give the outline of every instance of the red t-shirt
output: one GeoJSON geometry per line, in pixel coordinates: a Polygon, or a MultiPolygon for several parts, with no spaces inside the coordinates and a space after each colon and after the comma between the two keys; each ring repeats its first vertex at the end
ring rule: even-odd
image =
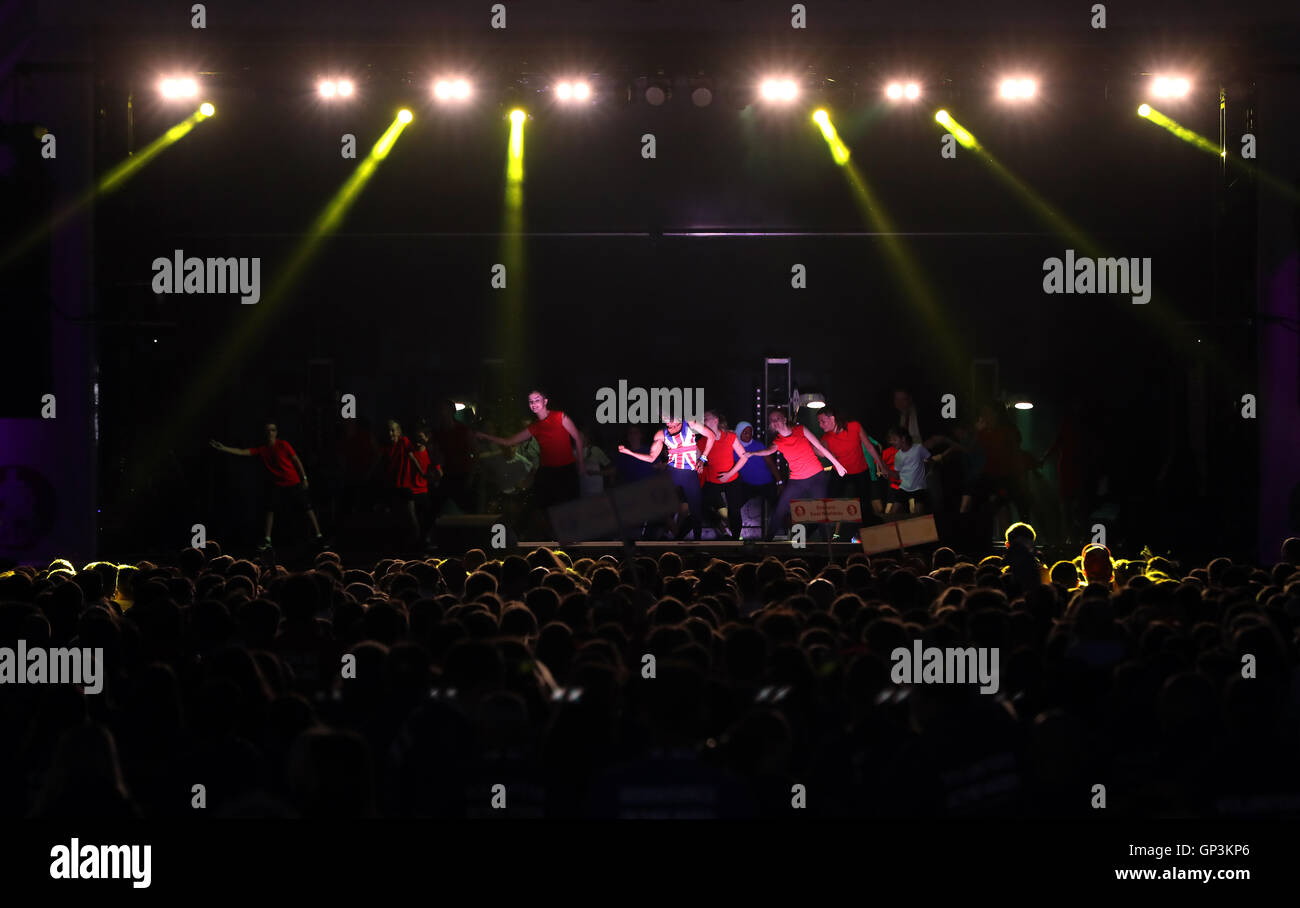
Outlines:
{"type": "Polygon", "coordinates": [[[296,453],[289,443],[281,438],[272,445],[260,445],[250,449],[251,453],[260,457],[264,465],[268,470],[277,486],[296,486],[302,482],[292,460],[296,453]]]}
{"type": "Polygon", "coordinates": [[[563,425],[564,414],[559,410],[551,410],[545,419],[536,421],[528,427],[528,431],[537,439],[540,455],[540,466],[545,467],[571,466],[575,463],[571,437],[563,425]]]}
{"type": "MultiPolygon", "coordinates": [[[[894,470],[895,456],[897,452],[897,448],[891,445],[885,448],[881,453],[881,458],[888,472],[894,470]]],[[[901,489],[901,479],[890,477],[890,484],[893,489],[901,489]]]]}
{"type": "Polygon", "coordinates": [[[429,470],[430,458],[427,448],[413,449],[410,452],[419,463],[420,467],[425,471],[426,476],[422,476],[410,463],[409,456],[407,461],[406,482],[405,488],[409,489],[415,494],[424,494],[428,492],[427,474],[429,470]]]}
{"type": "Polygon", "coordinates": [[[738,473],[725,481],[720,478],[721,474],[731,470],[735,463],[735,456],[733,446],[737,436],[733,433],[729,431],[721,433],[719,438],[714,443],[707,462],[704,467],[703,476],[706,482],[716,483],[733,482],[740,478],[738,473]]]}
{"type": "Polygon", "coordinates": [[[408,437],[402,435],[397,442],[386,445],[383,450],[386,477],[390,486],[400,488],[410,488],[410,475],[413,471],[408,455],[413,451],[413,446],[408,437]]]}
{"type": "Polygon", "coordinates": [[[776,433],[773,437],[773,443],[785,458],[790,468],[790,478],[795,481],[811,477],[822,471],[822,465],[815,450],[807,439],[803,426],[794,426],[790,435],[784,436],[776,433]]]}
{"type": "Polygon", "coordinates": [[[868,471],[868,463],[861,442],[862,427],[857,421],[849,421],[840,432],[825,432],[820,439],[822,443],[844,467],[848,476],[868,471]]]}

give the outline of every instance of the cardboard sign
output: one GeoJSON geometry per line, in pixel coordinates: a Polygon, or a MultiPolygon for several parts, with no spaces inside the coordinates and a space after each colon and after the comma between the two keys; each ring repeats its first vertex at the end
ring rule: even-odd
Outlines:
{"type": "Polygon", "coordinates": [[[938,541],[939,537],[933,515],[924,515],[919,517],[863,528],[859,536],[864,552],[868,555],[901,550],[905,548],[938,541]]]}
{"type": "Polygon", "coordinates": [[[678,512],[679,498],[677,488],[671,479],[664,475],[656,475],[646,479],[613,488],[608,494],[618,518],[625,529],[638,528],[643,523],[665,519],[678,512]]]}
{"type": "Polygon", "coordinates": [[[822,523],[855,522],[860,521],[862,514],[860,499],[827,499],[799,499],[790,501],[791,520],[796,523],[822,523]]]}

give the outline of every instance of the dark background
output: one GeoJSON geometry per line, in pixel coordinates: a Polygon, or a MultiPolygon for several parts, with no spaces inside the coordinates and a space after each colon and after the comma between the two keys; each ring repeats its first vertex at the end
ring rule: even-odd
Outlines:
{"type": "MultiPolygon", "coordinates": [[[[1045,451],[1070,400],[1082,399],[1091,430],[1105,442],[1113,489],[1129,508],[1129,547],[1254,549],[1259,500],[1293,494],[1291,487],[1260,488],[1258,433],[1240,418],[1240,394],[1259,389],[1260,194],[1256,181],[1134,115],[1153,70],[1191,73],[1193,97],[1156,106],[1216,143],[1220,135],[1219,87],[1230,156],[1243,132],[1291,131],[1300,105],[1291,94],[1260,118],[1259,93],[1296,72],[1294,14],[1260,5],[1179,4],[1176,20],[1156,5],[1111,6],[1107,31],[1088,29],[1087,3],[1065,13],[1015,5],[810,3],[808,33],[788,29],[789,4],[510,3],[507,35],[487,30],[488,5],[392,3],[362,13],[349,4],[210,4],[208,29],[194,32],[178,10],[141,4],[35,12],[33,34],[76,32],[88,85],[94,172],[101,173],[189,112],[157,101],[152,86],[159,72],[197,70],[218,112],[93,209],[92,299],[85,313],[99,379],[98,524],[113,546],[178,548],[193,521],[238,534],[252,511],[229,494],[240,465],[206,450],[207,438],[251,445],[270,416],[317,473],[339,428],[337,395],[352,392],[371,423],[426,416],[441,396],[471,401],[501,422],[523,421],[526,390],[540,383],[559,406],[593,429],[595,389],[618,384],[704,388],[706,404],[752,422],[764,356],[791,356],[797,386],[818,391],[881,438],[895,385],[914,390],[926,434],[952,428],[938,416],[940,395],[956,393],[960,416],[975,415],[971,360],[997,359],[1002,392],[1037,403],[1020,424],[1030,451],[1045,451]],[[339,157],[339,135],[355,134],[360,159],[403,104],[417,115],[343,221],[284,299],[243,307],[236,296],[153,296],[150,264],[157,256],[261,256],[264,295],[310,223],[359,162],[339,157]],[[933,110],[945,105],[1014,176],[1110,255],[1152,258],[1155,290],[1147,307],[1123,296],[1044,295],[1042,261],[1080,243],[1060,234],[971,151],[943,160],[933,110]],[[525,132],[526,269],[509,277],[521,324],[504,325],[505,295],[488,284],[501,255],[507,100],[533,113],[525,132]],[[883,243],[859,208],[808,114],[814,102],[828,107],[856,165],[929,285],[941,328],[907,292],[883,243]],[[745,94],[768,68],[796,72],[812,94],[788,113],[747,108],[745,94]],[[480,93],[472,107],[450,116],[432,105],[427,88],[441,60],[470,72],[480,93]],[[549,78],[584,71],[603,95],[587,112],[558,111],[545,98],[549,78]],[[1038,76],[1041,100],[1023,108],[994,100],[998,75],[1016,69],[1038,76]],[[348,72],[360,86],[354,102],[326,107],[312,93],[317,75],[348,72]],[[896,73],[913,74],[926,88],[918,105],[882,106],[879,87],[896,73]],[[658,110],[640,99],[640,80],[663,69],[675,94],[658,110]],[[715,103],[701,111],[689,102],[690,77],[712,79],[715,103]],[[527,336],[527,354],[498,367],[510,329],[527,336]],[[945,362],[936,329],[951,334],[962,360],[945,362]],[[640,135],[655,133],[658,159],[641,159],[640,135]],[[808,289],[790,289],[792,264],[808,267],[808,289]],[[269,323],[248,341],[234,340],[253,317],[269,323]],[[193,396],[207,363],[219,366],[205,394],[193,396]]],[[[50,271],[37,252],[5,278],[24,290],[15,333],[33,340],[11,382],[16,417],[63,364],[39,296],[50,271]]],[[[5,213],[14,233],[53,207],[58,179],[16,138],[5,213]]],[[[36,86],[40,73],[20,53],[10,79],[36,86]]],[[[1293,157],[1269,166],[1291,183],[1300,171],[1293,157]]],[[[1274,247],[1294,248],[1294,230],[1271,235],[1274,247]]]]}

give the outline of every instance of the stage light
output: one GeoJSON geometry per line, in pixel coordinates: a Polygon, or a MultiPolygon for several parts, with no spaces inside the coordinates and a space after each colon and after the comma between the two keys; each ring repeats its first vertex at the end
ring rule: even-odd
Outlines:
{"type": "Polygon", "coordinates": [[[589,84],[584,81],[562,81],[555,86],[555,95],[558,100],[565,103],[589,101],[591,95],[591,89],[589,84]]]}
{"type": "Polygon", "coordinates": [[[1145,118],[1150,116],[1152,109],[1150,105],[1143,103],[1138,109],[1138,115],[1145,118]]]}
{"type": "Polygon", "coordinates": [[[466,409],[467,405],[462,402],[455,402],[454,405],[456,411],[462,411],[466,409]]]}
{"type": "Polygon", "coordinates": [[[1035,96],[1037,91],[1037,84],[1033,79],[1021,77],[1003,79],[1000,84],[999,93],[1004,100],[1015,101],[1028,100],[1035,96]]]}
{"type": "Polygon", "coordinates": [[[354,93],[354,84],[351,80],[343,79],[338,81],[336,86],[339,97],[351,97],[354,93]]]}
{"type": "Polygon", "coordinates": [[[196,97],[198,93],[198,83],[194,78],[186,77],[176,78],[163,78],[159,84],[159,92],[165,100],[176,100],[196,97]]]}
{"type": "Polygon", "coordinates": [[[1013,406],[1016,410],[1032,410],[1034,407],[1033,403],[1029,401],[1016,401],[1013,406]]]}
{"type": "Polygon", "coordinates": [[[818,126],[832,153],[833,159],[838,165],[843,166],[849,161],[850,153],[847,147],[839,137],[827,111],[823,109],[819,109],[814,112],[812,119],[818,126]]]}
{"type": "Polygon", "coordinates": [[[692,103],[697,107],[708,107],[712,102],[713,96],[712,91],[707,87],[701,86],[694,89],[691,94],[692,103]]]}
{"type": "Polygon", "coordinates": [[[318,83],[317,87],[318,95],[324,99],[333,99],[337,94],[337,83],[331,80],[323,80],[318,83]]]}
{"type": "Polygon", "coordinates": [[[911,101],[917,100],[920,96],[920,87],[918,83],[912,82],[903,83],[901,82],[891,82],[886,88],[885,93],[887,98],[892,101],[900,101],[904,99],[911,101]]]}
{"type": "Polygon", "coordinates": [[[762,81],[760,85],[760,95],[763,100],[775,103],[791,103],[798,97],[799,91],[795,81],[787,78],[770,78],[762,81]]]}
{"type": "Polygon", "coordinates": [[[215,113],[215,108],[213,104],[209,102],[205,102],[199,106],[199,113],[205,118],[213,116],[215,113]]]}
{"type": "Polygon", "coordinates": [[[403,108],[398,112],[397,117],[398,121],[403,124],[409,124],[413,119],[413,113],[408,109],[403,108]]]}
{"type": "Polygon", "coordinates": [[[514,109],[509,113],[509,118],[513,124],[518,125],[523,123],[526,118],[526,113],[520,109],[514,109]]]}
{"type": "Polygon", "coordinates": [[[971,133],[965,129],[943,108],[935,113],[935,120],[945,127],[952,136],[964,147],[974,150],[979,148],[978,144],[971,133]]]}
{"type": "Polygon", "coordinates": [[[468,100],[472,92],[469,82],[462,78],[446,79],[440,79],[435,82],[433,91],[436,100],[443,103],[454,102],[462,102],[468,100]]]}
{"type": "Polygon", "coordinates": [[[1190,90],[1190,81],[1185,77],[1156,76],[1152,83],[1152,92],[1155,97],[1162,98],[1177,98],[1186,97],[1190,90]]]}

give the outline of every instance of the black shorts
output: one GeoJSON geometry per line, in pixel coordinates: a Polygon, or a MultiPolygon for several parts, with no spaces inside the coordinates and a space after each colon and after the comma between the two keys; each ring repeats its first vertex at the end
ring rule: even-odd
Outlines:
{"type": "Polygon", "coordinates": [[[912,491],[905,491],[900,488],[891,490],[889,502],[903,504],[914,500],[924,505],[928,500],[928,490],[924,488],[912,491]]]}
{"type": "Polygon", "coordinates": [[[285,508],[306,511],[311,509],[311,503],[306,490],[301,485],[283,486],[268,482],[263,489],[264,510],[268,511],[277,512],[285,508]]]}

